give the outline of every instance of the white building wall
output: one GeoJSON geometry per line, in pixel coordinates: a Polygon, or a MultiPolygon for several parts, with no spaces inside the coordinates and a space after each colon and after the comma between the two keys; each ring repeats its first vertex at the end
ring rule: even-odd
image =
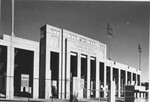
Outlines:
{"type": "MultiPolygon", "coordinates": [[[[112,68],[116,68],[120,70],[124,70],[125,72],[130,71],[128,72],[135,73],[141,75],[141,71],[137,70],[136,69],[120,63],[112,61],[106,59],[107,57],[107,50],[106,45],[101,43],[98,41],[92,39],[73,32],[63,29],[48,25],[44,25],[46,26],[46,57],[46,69],[45,73],[46,77],[45,88],[45,98],[49,98],[50,95],[51,97],[51,82],[50,57],[50,51],[58,52],[59,54],[59,80],[63,80],[59,82],[59,98],[69,98],[68,92],[70,91],[70,83],[68,82],[67,81],[65,85],[65,79],[71,80],[70,79],[70,51],[74,51],[78,53],[78,77],[81,78],[81,70],[80,66],[81,62],[79,62],[81,57],[82,56],[79,55],[84,54],[88,56],[87,59],[88,63],[87,68],[87,81],[90,82],[90,65],[89,60],[90,62],[90,56],[96,57],[96,83],[99,83],[99,75],[100,77],[99,68],[99,62],[104,62],[105,67],[104,70],[104,88],[106,88],[106,66],[110,66],[111,68],[111,81],[114,79],[112,78],[113,72],[112,68]]],[[[7,75],[13,77],[14,69],[14,48],[18,48],[23,49],[34,51],[34,78],[37,79],[39,78],[39,49],[39,43],[37,42],[16,37],[13,37],[12,43],[10,37],[11,36],[4,35],[2,40],[1,38],[0,41],[0,45],[4,45],[8,46],[9,51],[8,49],[7,70],[8,70],[7,75]]],[[[6,96],[9,98],[13,98],[13,82],[12,78],[8,78],[7,85],[7,89],[6,96]]],[[[38,90],[39,86],[39,80],[34,80],[33,86],[34,86],[33,98],[38,98],[39,94],[37,90],[38,90]]],[[[90,92],[88,90],[87,92],[87,98],[91,97],[90,96],[90,92]]],[[[96,90],[99,90],[99,84],[96,84],[96,90]]],[[[88,83],[86,88],[90,89],[90,83],[88,83]]],[[[96,92],[96,97],[100,96],[98,91],[96,91],[96,92]]],[[[124,82],[127,84],[127,81],[124,82]]],[[[127,78],[127,73],[126,76],[127,78]]]]}
{"type": "Polygon", "coordinates": [[[38,88],[38,82],[39,84],[38,80],[39,76],[38,77],[39,69],[39,43],[37,42],[24,39],[16,37],[12,37],[8,35],[6,35],[4,34],[2,38],[1,40],[0,38],[0,45],[6,46],[7,48],[7,72],[6,79],[7,77],[6,82],[7,80],[6,85],[6,98],[9,99],[13,99],[14,97],[14,85],[13,87],[14,83],[14,52],[15,48],[18,48],[27,50],[34,51],[34,68],[33,66],[34,73],[33,71],[34,75],[34,78],[36,78],[36,80],[33,79],[34,82],[33,83],[34,87],[33,88],[34,92],[33,90],[33,98],[38,98],[38,92],[35,90],[38,90],[39,86],[38,88]]]}

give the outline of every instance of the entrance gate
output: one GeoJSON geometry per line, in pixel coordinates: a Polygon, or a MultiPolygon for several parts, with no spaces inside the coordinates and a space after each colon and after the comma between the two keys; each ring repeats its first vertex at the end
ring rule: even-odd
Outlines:
{"type": "Polygon", "coordinates": [[[34,52],[33,51],[25,50],[17,48],[15,48],[15,61],[14,76],[14,96],[29,97],[33,97],[33,56],[34,52]]]}

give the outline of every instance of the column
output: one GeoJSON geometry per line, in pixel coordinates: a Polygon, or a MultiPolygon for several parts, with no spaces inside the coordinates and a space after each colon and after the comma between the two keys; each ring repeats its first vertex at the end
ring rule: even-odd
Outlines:
{"type": "Polygon", "coordinates": [[[143,93],[139,93],[141,94],[141,98],[143,98],[143,93]]]}
{"type": "Polygon", "coordinates": [[[113,66],[111,61],[110,72],[110,82],[113,81],[113,66]]]}
{"type": "Polygon", "coordinates": [[[99,84],[99,69],[100,71],[99,66],[99,60],[97,56],[96,61],[96,98],[99,98],[99,89],[100,91],[99,87],[100,89],[99,84]]]}
{"type": "Polygon", "coordinates": [[[106,98],[106,64],[104,62],[104,98],[106,98]]]}
{"type": "Polygon", "coordinates": [[[34,75],[33,80],[33,98],[39,98],[39,52],[36,48],[36,51],[34,51],[34,65],[33,72],[34,70],[33,75],[34,75]]]}
{"type": "Polygon", "coordinates": [[[77,76],[79,80],[78,87],[78,98],[81,98],[79,97],[83,98],[83,90],[81,88],[81,82],[80,84],[81,80],[81,54],[79,52],[77,55],[77,76]]]}
{"type": "Polygon", "coordinates": [[[58,98],[61,99],[62,97],[62,91],[61,93],[62,87],[62,66],[61,68],[62,64],[62,60],[61,62],[62,58],[61,60],[62,56],[62,53],[58,53],[60,54],[59,57],[59,75],[58,84],[59,84],[58,88],[59,86],[58,90],[59,88],[58,93],[58,98]]]}
{"type": "Polygon", "coordinates": [[[133,73],[131,71],[131,81],[130,85],[133,85],[133,73]]]}
{"type": "Polygon", "coordinates": [[[137,92],[137,98],[140,98],[139,95],[141,93],[137,92]]]}
{"type": "Polygon", "coordinates": [[[125,71],[125,83],[127,86],[128,82],[128,71],[125,71]]]}
{"type": "MultiPolygon", "coordinates": [[[[14,85],[13,87],[14,83],[14,48],[12,44],[10,44],[7,49],[7,69],[6,84],[6,98],[9,99],[13,99],[14,97],[14,85]]],[[[11,41],[10,43],[12,43],[11,41]]]]}
{"type": "Polygon", "coordinates": [[[65,83],[65,68],[66,66],[65,65],[67,62],[65,58],[66,57],[66,53],[65,49],[67,45],[67,43],[63,37],[63,33],[64,33],[62,29],[62,37],[61,41],[62,39],[61,44],[61,71],[62,69],[61,74],[61,98],[64,99],[65,99],[65,86],[66,88],[65,83]]]}
{"type": "Polygon", "coordinates": [[[46,65],[45,74],[46,74],[45,79],[45,99],[49,99],[51,95],[51,80],[52,82],[51,77],[50,63],[50,50],[46,49],[46,63],[45,67],[46,65]]]}
{"type": "Polygon", "coordinates": [[[118,97],[120,97],[120,87],[121,83],[120,85],[121,79],[121,71],[122,70],[118,69],[118,97]]]}
{"type": "Polygon", "coordinates": [[[136,99],[136,92],[134,92],[134,96],[136,99]]]}
{"type": "Polygon", "coordinates": [[[66,68],[66,87],[65,85],[66,89],[66,99],[70,99],[70,80],[71,82],[70,77],[70,51],[67,51],[67,56],[66,54],[67,59],[66,64],[67,65],[66,68]]]}
{"type": "Polygon", "coordinates": [[[88,54],[87,59],[87,98],[90,98],[90,56],[88,54]]]}
{"type": "Polygon", "coordinates": [[[115,81],[110,81],[110,86],[109,95],[108,102],[115,102],[115,95],[116,91],[115,86],[115,81]]]}
{"type": "Polygon", "coordinates": [[[81,54],[79,52],[77,55],[77,62],[78,60],[77,65],[77,76],[80,80],[81,78],[81,54]]]}
{"type": "Polygon", "coordinates": [[[61,63],[63,63],[62,66],[62,72],[61,75],[62,73],[61,80],[61,98],[64,99],[65,99],[65,64],[66,62],[64,57],[61,59],[63,59],[61,63]]]}
{"type": "Polygon", "coordinates": [[[61,82],[61,98],[64,99],[65,99],[65,86],[66,88],[65,83],[65,61],[64,61],[66,59],[64,58],[63,57],[64,60],[63,59],[62,64],[63,62],[62,71],[61,75],[62,73],[61,82]]]}

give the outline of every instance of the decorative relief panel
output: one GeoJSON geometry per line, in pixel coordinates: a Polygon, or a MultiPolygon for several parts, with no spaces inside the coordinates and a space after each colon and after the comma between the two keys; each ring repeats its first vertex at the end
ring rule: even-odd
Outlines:
{"type": "Polygon", "coordinates": [[[103,57],[104,59],[105,57],[105,46],[104,46],[100,44],[100,52],[102,53],[103,57]]]}
{"type": "Polygon", "coordinates": [[[54,48],[59,48],[60,44],[59,41],[60,43],[59,37],[53,36],[51,36],[50,41],[50,46],[54,48]]]}

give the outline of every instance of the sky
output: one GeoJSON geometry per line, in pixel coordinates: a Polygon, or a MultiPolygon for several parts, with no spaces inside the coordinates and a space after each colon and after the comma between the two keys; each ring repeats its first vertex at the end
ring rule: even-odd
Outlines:
{"type": "MultiPolygon", "coordinates": [[[[100,41],[100,42],[108,45],[108,39],[106,27],[106,23],[111,23],[113,27],[112,47],[111,50],[111,60],[122,63],[128,65],[137,69],[139,68],[139,62],[138,43],[140,43],[142,48],[141,61],[141,66],[142,72],[141,81],[149,81],[148,75],[149,65],[149,7],[150,3],[142,2],[137,2],[105,1],[61,1],[39,0],[15,0],[15,36],[40,42],[40,29],[43,25],[48,24],[61,28],[63,28],[80,34],[94,39],[100,41]]],[[[2,0],[1,5],[1,29],[0,34],[6,34],[11,35],[11,0],[2,0]]]]}

